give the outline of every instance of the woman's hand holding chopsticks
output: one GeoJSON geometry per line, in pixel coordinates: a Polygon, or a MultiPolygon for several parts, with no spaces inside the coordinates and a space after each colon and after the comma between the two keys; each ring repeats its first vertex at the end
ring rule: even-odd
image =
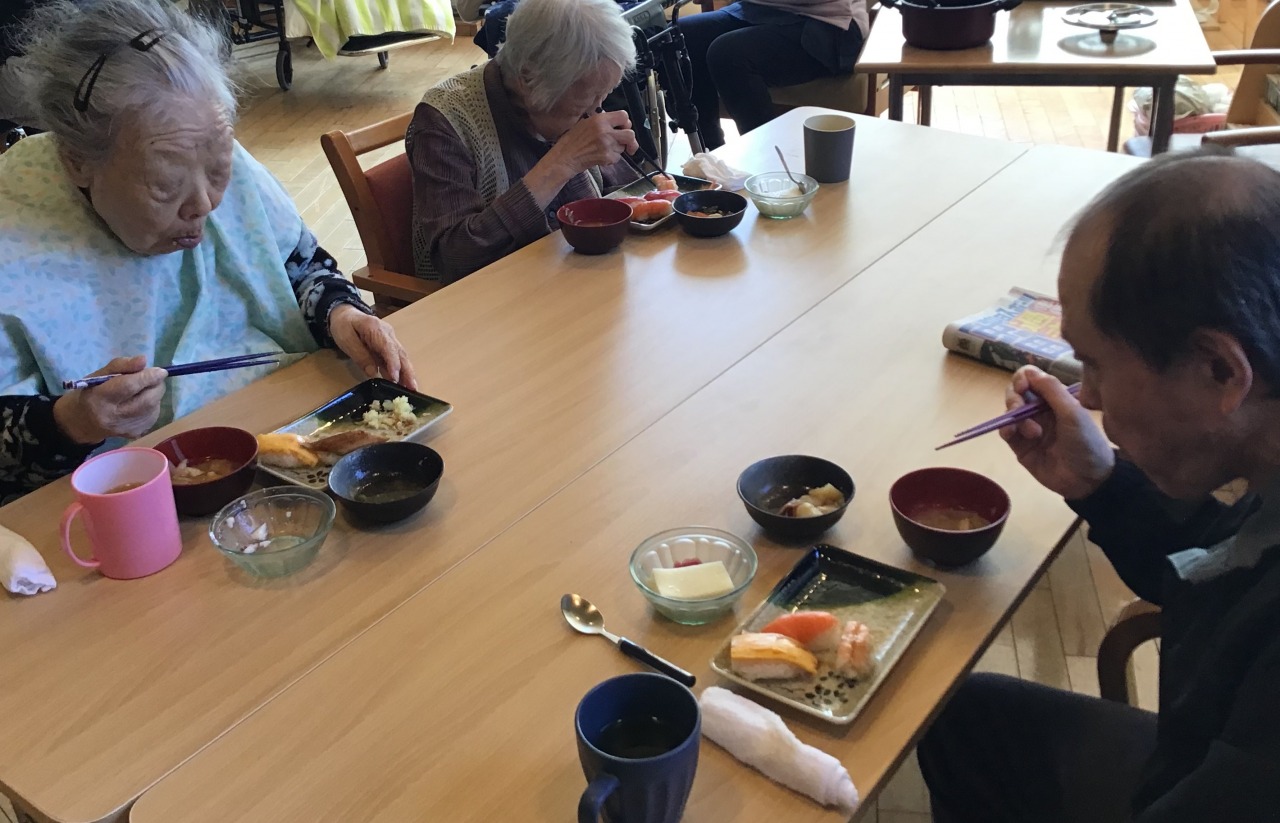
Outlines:
{"type": "Polygon", "coordinates": [[[1088,412],[1060,381],[1035,367],[1027,366],[1017,371],[1006,391],[1006,405],[1011,410],[1024,406],[1028,394],[1041,398],[1049,408],[1034,417],[1000,429],[1000,434],[1009,444],[1020,462],[1042,485],[1070,500],[1087,496],[1097,489],[1111,473],[1115,462],[1114,453],[1105,435],[1088,412]]]}
{"type": "Polygon", "coordinates": [[[96,444],[110,437],[136,438],[151,430],[159,416],[161,400],[165,393],[166,370],[156,367],[148,367],[145,356],[115,358],[94,375],[116,375],[104,383],[88,388],[71,391],[58,398],[54,405],[54,418],[60,430],[73,442],[84,445],[96,444]]]}

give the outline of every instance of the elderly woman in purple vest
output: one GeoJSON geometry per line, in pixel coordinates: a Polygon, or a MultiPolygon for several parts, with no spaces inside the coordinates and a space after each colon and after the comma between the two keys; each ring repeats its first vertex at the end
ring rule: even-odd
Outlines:
{"type": "Polygon", "coordinates": [[[605,98],[636,63],[631,31],[613,0],[522,0],[507,22],[507,39],[494,59],[429,89],[416,109],[405,140],[413,175],[413,239],[416,275],[451,283],[559,228],[554,214],[562,204],[601,195],[606,189],[636,177],[621,159],[638,148],[627,112],[600,110],[605,98]]]}
{"type": "Polygon", "coordinates": [[[724,134],[719,120],[721,103],[742,134],[770,121],[775,113],[768,88],[795,85],[826,77],[851,74],[869,27],[866,0],[739,0],[722,9],[681,18],[678,22],[693,62],[693,98],[698,110],[699,128],[708,151],[724,144],[724,134]]]}

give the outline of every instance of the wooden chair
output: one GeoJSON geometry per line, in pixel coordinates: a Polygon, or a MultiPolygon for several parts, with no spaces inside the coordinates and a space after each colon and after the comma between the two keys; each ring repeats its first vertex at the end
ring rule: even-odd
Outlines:
{"type": "MultiPolygon", "coordinates": [[[[854,73],[838,77],[823,78],[794,86],[774,88],[769,91],[776,107],[784,111],[804,106],[816,106],[876,117],[880,111],[877,75],[858,72],[855,67],[854,73]]],[[[867,0],[869,23],[874,23],[879,6],[877,0],[867,0]]]]}
{"type": "Polygon", "coordinates": [[[377,313],[384,315],[442,288],[440,283],[413,276],[414,266],[412,247],[412,180],[408,157],[403,153],[365,170],[358,161],[360,155],[404,140],[413,113],[408,113],[350,132],[335,130],[321,136],[321,144],[346,198],[366,253],[367,265],[351,274],[355,286],[373,293],[377,313]]]}
{"type": "MultiPolygon", "coordinates": [[[[1231,125],[1254,126],[1280,126],[1280,115],[1265,100],[1266,76],[1276,71],[1280,63],[1280,0],[1276,0],[1267,6],[1259,20],[1249,49],[1214,52],[1213,57],[1218,66],[1245,66],[1227,112],[1227,123],[1231,125]]],[[[1186,150],[1198,147],[1207,136],[1199,134],[1173,134],[1169,150],[1186,150]]],[[[1151,141],[1149,137],[1135,137],[1125,142],[1124,152],[1136,156],[1151,157],[1151,141]]]]}
{"type": "Polygon", "coordinates": [[[1100,696],[1111,701],[1134,704],[1130,674],[1131,657],[1137,647],[1160,636],[1160,609],[1144,600],[1136,599],[1127,605],[1104,637],[1099,647],[1097,658],[1097,668],[1100,696]]]}

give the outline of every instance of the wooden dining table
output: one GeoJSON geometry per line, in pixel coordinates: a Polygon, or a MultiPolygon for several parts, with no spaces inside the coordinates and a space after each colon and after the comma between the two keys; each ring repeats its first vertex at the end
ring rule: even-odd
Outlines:
{"type": "Polygon", "coordinates": [[[1104,42],[1098,31],[1067,24],[1062,13],[1078,4],[1071,0],[1027,0],[1008,12],[997,12],[994,33],[989,43],[973,48],[954,50],[918,49],[905,43],[901,12],[893,8],[880,10],[857,63],[857,71],[889,77],[889,117],[901,121],[906,88],[916,86],[920,90],[918,123],[930,123],[931,95],[933,86],[1099,86],[1116,88],[1107,149],[1116,151],[1124,87],[1150,87],[1153,91],[1153,110],[1150,118],[1153,154],[1167,150],[1174,120],[1174,88],[1179,74],[1215,74],[1216,66],[1190,0],[1150,0],[1145,4],[1154,12],[1156,23],[1148,27],[1121,31],[1112,43],[1104,42]]]}
{"type": "MultiPolygon", "coordinates": [[[[316,669],[414,598],[486,553],[495,540],[639,436],[1026,154],[1027,147],[861,118],[851,181],[822,189],[806,215],[791,221],[766,220],[752,212],[730,236],[701,241],[671,230],[629,237],[620,250],[597,258],[574,254],[556,233],[396,314],[390,320],[415,362],[424,392],[453,402],[456,411],[427,436],[447,464],[440,490],[424,514],[408,522],[374,529],[358,528],[341,516],[312,566],[291,577],[270,581],[245,577],[210,546],[205,518],[183,522],[184,550],[176,563],[148,579],[109,580],[72,564],[60,549],[55,527],[73,495],[65,478],[0,509],[0,523],[33,542],[60,581],[56,591],[30,598],[0,596],[0,643],[8,675],[0,692],[0,790],[36,820],[75,823],[123,819],[138,796],[260,709],[309,679],[316,669]]],[[[141,440],[144,445],[198,425],[234,425],[256,432],[269,431],[317,407],[363,378],[349,364],[324,351],[256,382],[141,440]]],[[[773,170],[777,144],[795,167],[802,165],[802,119],[821,110],[800,108],[720,151],[729,163],[747,170],[773,170]]]]}
{"type": "MultiPolygon", "coordinates": [[[[990,304],[1012,284],[1053,291],[1060,229],[1095,192],[1136,163],[1130,158],[1057,146],[1029,150],[548,499],[141,796],[129,816],[132,823],[240,821],[563,821],[571,818],[585,784],[574,747],[574,705],[594,683],[640,667],[601,640],[577,635],[563,622],[558,605],[562,593],[580,593],[601,608],[609,627],[698,675],[699,687],[720,684],[707,662],[734,628],[805,553],[804,546],[775,543],[754,526],[734,493],[737,474],[757,458],[786,453],[818,454],[848,469],[858,486],[849,511],[822,540],[879,561],[936,578],[947,587],[944,601],[853,723],[834,725],[771,703],[800,738],[842,760],[865,798],[872,798],[1049,563],[1075,520],[1063,502],[1033,482],[994,435],[939,454],[933,448],[959,429],[1000,411],[1007,373],[943,352],[939,337],[946,322],[990,304]],[[629,554],[646,536],[691,523],[727,529],[750,540],[759,555],[759,569],[735,616],[699,627],[677,625],[653,613],[627,573],[629,554]],[[908,470],[937,464],[967,467],[997,480],[1012,497],[1012,514],[996,546],[976,563],[952,572],[916,561],[894,530],[887,499],[889,484],[908,470]]],[[[772,782],[705,740],[684,822],[836,820],[840,816],[772,782]]],[[[802,280],[808,268],[793,265],[786,276],[802,280]]]]}

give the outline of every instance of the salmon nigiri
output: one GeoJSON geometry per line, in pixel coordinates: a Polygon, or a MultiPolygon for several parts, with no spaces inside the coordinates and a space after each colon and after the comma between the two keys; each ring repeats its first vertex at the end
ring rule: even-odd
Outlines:
{"type": "Polygon", "coordinates": [[[835,648],[840,637],[842,623],[833,614],[823,611],[799,611],[778,617],[759,630],[764,633],[780,634],[793,639],[813,653],[827,651],[835,648]]]}

